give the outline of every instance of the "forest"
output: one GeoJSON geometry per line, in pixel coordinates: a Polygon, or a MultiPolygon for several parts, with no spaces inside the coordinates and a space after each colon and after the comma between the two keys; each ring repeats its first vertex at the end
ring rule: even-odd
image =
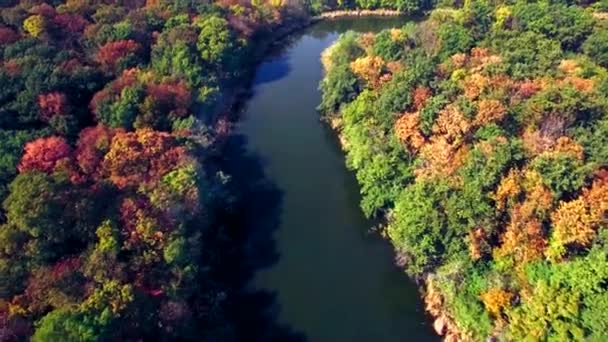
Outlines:
{"type": "Polygon", "coordinates": [[[7,0],[0,3],[0,288],[0,341],[194,340],[231,340],[233,332],[224,315],[230,289],[220,280],[221,264],[231,249],[230,209],[236,195],[231,191],[230,178],[212,159],[217,143],[229,126],[222,111],[231,100],[231,93],[246,76],[254,60],[243,57],[255,52],[261,40],[287,16],[306,9],[285,6],[279,1],[103,1],[7,0]]]}
{"type": "Polygon", "coordinates": [[[322,56],[326,71],[319,109],[341,136],[349,167],[355,171],[364,197],[361,206],[367,216],[385,219],[384,233],[396,248],[398,265],[424,285],[427,308],[448,338],[482,340],[488,337],[510,340],[606,340],[608,329],[608,234],[605,230],[608,207],[608,21],[596,14],[608,10],[608,1],[294,0],[3,0],[0,4],[0,341],[136,341],[149,340],[235,341],[235,330],[228,313],[234,290],[226,279],[226,260],[240,254],[234,239],[239,235],[235,207],[241,194],[216,158],[231,127],[230,107],[241,86],[247,83],[263,49],[283,29],[305,25],[311,17],[330,10],[389,9],[417,15],[430,11],[426,20],[377,34],[346,34],[322,56]]]}
{"type": "Polygon", "coordinates": [[[526,341],[606,341],[608,337],[608,168],[608,20],[600,12],[608,10],[608,1],[469,1],[439,4],[423,21],[375,34],[346,33],[322,55],[326,75],[320,86],[324,97],[319,109],[328,123],[338,132],[350,168],[356,173],[363,197],[361,207],[367,216],[385,218],[384,233],[394,246],[398,265],[423,285],[426,309],[435,319],[434,328],[449,341],[478,341],[501,340],[526,341]]]}

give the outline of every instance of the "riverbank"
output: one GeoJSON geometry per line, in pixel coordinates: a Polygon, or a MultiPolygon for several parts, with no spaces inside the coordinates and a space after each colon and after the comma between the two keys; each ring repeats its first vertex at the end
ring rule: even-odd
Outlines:
{"type": "MultiPolygon", "coordinates": [[[[237,114],[240,106],[249,96],[249,91],[256,67],[275,49],[284,43],[289,37],[302,31],[317,23],[326,20],[336,20],[344,18],[387,17],[397,17],[407,15],[403,12],[394,10],[383,10],[348,10],[328,11],[316,16],[302,15],[287,15],[290,19],[274,27],[267,29],[258,36],[253,39],[254,46],[251,52],[253,61],[242,85],[232,89],[228,89],[222,96],[223,99],[212,116],[214,124],[225,126],[238,120],[237,114]]],[[[221,128],[217,131],[228,135],[229,129],[221,128]]]]}
{"type": "MultiPolygon", "coordinates": [[[[367,233],[374,222],[365,219],[359,207],[360,190],[353,175],[344,165],[344,155],[339,149],[332,134],[320,122],[316,108],[321,99],[317,86],[322,76],[319,60],[320,53],[343,33],[350,30],[358,32],[378,31],[402,25],[403,20],[386,18],[362,19],[326,20],[300,34],[292,36],[258,67],[249,97],[229,142],[260,162],[265,176],[279,192],[277,202],[266,205],[265,196],[256,192],[250,194],[243,213],[248,213],[246,231],[252,234],[246,260],[262,260],[262,267],[255,268],[254,276],[246,290],[272,294],[272,301],[264,306],[274,308],[271,318],[293,331],[300,332],[311,341],[402,341],[410,338],[419,341],[437,341],[415,284],[393,264],[394,257],[393,248],[377,235],[367,233]],[[260,206],[270,215],[260,215],[260,206]]],[[[266,332],[247,323],[242,335],[253,336],[249,331],[266,332]]],[[[251,168],[236,166],[234,170],[251,175],[251,168]]],[[[246,184],[253,187],[261,182],[246,180],[246,184]]]]}
{"type": "Polygon", "coordinates": [[[394,16],[403,16],[407,14],[397,10],[388,10],[378,9],[376,10],[342,10],[325,12],[317,16],[313,16],[312,19],[314,20],[335,19],[347,17],[372,17],[377,16],[381,17],[394,16]]]}

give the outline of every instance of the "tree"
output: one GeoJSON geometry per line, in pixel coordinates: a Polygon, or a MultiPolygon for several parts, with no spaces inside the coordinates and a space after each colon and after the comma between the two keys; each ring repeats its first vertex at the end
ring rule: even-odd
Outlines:
{"type": "Polygon", "coordinates": [[[596,62],[604,67],[608,68],[608,32],[604,29],[596,29],[587,39],[584,43],[582,47],[584,52],[596,62]]]}
{"type": "Polygon", "coordinates": [[[40,138],[26,144],[25,147],[25,153],[18,167],[20,172],[32,171],[34,170],[49,173],[55,172],[57,168],[67,166],[71,161],[72,153],[72,149],[63,138],[52,136],[54,137],[40,138]]]}
{"type": "Polygon", "coordinates": [[[144,184],[157,182],[162,177],[172,170],[188,162],[185,148],[179,145],[174,137],[167,133],[157,132],[149,130],[139,130],[134,132],[124,133],[117,133],[113,138],[109,150],[104,159],[102,166],[114,184],[120,188],[131,187],[138,187],[144,184]]]}
{"type": "Polygon", "coordinates": [[[24,30],[34,37],[39,37],[45,30],[46,26],[46,22],[45,18],[41,15],[32,15],[23,21],[23,26],[24,30]]]}
{"type": "Polygon", "coordinates": [[[49,93],[38,95],[38,106],[39,104],[42,119],[48,122],[55,116],[64,116],[69,114],[69,106],[67,98],[65,94],[60,92],[53,92],[49,93]]]}
{"type": "Polygon", "coordinates": [[[381,57],[375,56],[368,56],[366,57],[358,58],[350,64],[353,73],[363,80],[368,87],[375,89],[380,86],[381,77],[384,71],[384,61],[381,57]]]}
{"type": "Polygon", "coordinates": [[[216,16],[209,16],[195,23],[200,29],[197,44],[197,48],[201,56],[203,61],[209,65],[219,66],[225,68],[230,66],[231,60],[236,52],[236,47],[234,43],[234,38],[226,20],[216,16]]]}
{"type": "Polygon", "coordinates": [[[135,66],[140,62],[139,55],[142,51],[141,45],[135,41],[130,39],[128,40],[121,40],[107,43],[100,47],[99,51],[97,52],[96,59],[106,71],[114,72],[118,73],[120,71],[135,66]]]}

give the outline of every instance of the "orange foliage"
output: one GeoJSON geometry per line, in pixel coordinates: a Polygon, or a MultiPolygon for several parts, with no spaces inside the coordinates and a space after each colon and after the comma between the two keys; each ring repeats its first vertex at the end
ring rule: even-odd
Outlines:
{"type": "Polygon", "coordinates": [[[420,157],[423,162],[421,166],[415,170],[415,176],[422,178],[446,177],[450,176],[463,165],[465,159],[468,154],[469,150],[466,145],[460,146],[449,143],[444,136],[433,136],[431,141],[423,146],[420,151],[420,157]]]}
{"type": "Polygon", "coordinates": [[[510,222],[501,238],[501,245],[495,252],[496,257],[512,256],[517,265],[524,264],[531,261],[540,259],[543,255],[546,248],[547,244],[541,221],[536,218],[524,214],[521,209],[521,205],[516,205],[511,212],[510,222]]]}
{"type": "Polygon", "coordinates": [[[581,70],[578,64],[575,60],[563,59],[558,67],[560,70],[569,75],[571,75],[575,74],[581,70]]]}
{"type": "Polygon", "coordinates": [[[586,79],[579,77],[573,76],[569,76],[558,82],[559,86],[564,86],[569,85],[582,92],[590,92],[594,90],[595,84],[594,80],[590,79],[586,79]]]}
{"type": "Polygon", "coordinates": [[[495,317],[499,317],[503,312],[503,310],[510,307],[512,303],[514,298],[514,294],[505,290],[497,288],[492,288],[480,296],[485,306],[487,311],[495,317]]]}
{"type": "Polygon", "coordinates": [[[420,110],[425,106],[427,102],[432,96],[432,92],[430,88],[421,86],[418,86],[412,91],[413,107],[416,111],[420,110]]]}
{"type": "Polygon", "coordinates": [[[471,128],[471,125],[462,112],[454,105],[449,105],[442,110],[441,110],[435,123],[432,128],[432,132],[435,134],[444,136],[448,142],[459,142],[463,136],[467,134],[471,128]]]}
{"type": "Polygon", "coordinates": [[[481,100],[478,105],[478,111],[474,121],[474,125],[478,126],[482,126],[492,122],[497,122],[503,119],[506,113],[506,109],[500,101],[494,100],[481,100]]]}
{"type": "Polygon", "coordinates": [[[473,260],[479,260],[483,255],[487,254],[490,250],[490,246],[488,242],[488,237],[485,231],[481,228],[477,228],[469,232],[469,254],[473,260]]]}
{"type": "Polygon", "coordinates": [[[419,113],[408,113],[404,114],[396,121],[395,126],[395,131],[398,138],[408,146],[411,152],[417,152],[424,144],[426,139],[421,133],[419,129],[419,113]]]}
{"type": "Polygon", "coordinates": [[[468,99],[473,100],[477,99],[484,91],[488,86],[490,82],[489,78],[478,73],[474,73],[462,81],[462,86],[464,90],[464,94],[468,99]]]}
{"type": "Polygon", "coordinates": [[[501,57],[497,55],[492,55],[488,49],[476,47],[471,50],[470,65],[473,72],[479,71],[488,66],[493,64],[497,64],[502,61],[501,57]]]}
{"type": "Polygon", "coordinates": [[[373,46],[375,42],[375,34],[371,33],[364,33],[366,34],[361,34],[358,39],[358,42],[361,47],[366,51],[370,50],[373,46]]]}
{"type": "Polygon", "coordinates": [[[461,68],[465,66],[467,64],[468,60],[468,55],[467,55],[463,53],[458,53],[450,57],[452,65],[456,68],[461,68]]]}
{"type": "Polygon", "coordinates": [[[520,186],[521,176],[521,172],[516,169],[511,169],[507,175],[501,179],[498,187],[493,196],[494,201],[495,200],[497,209],[501,210],[505,209],[508,203],[516,200],[518,196],[522,193],[522,187],[520,186]]]}
{"type": "Polygon", "coordinates": [[[144,129],[127,133],[121,132],[116,134],[112,140],[109,151],[106,155],[103,164],[103,169],[109,176],[111,181],[119,188],[123,188],[131,186],[135,187],[158,181],[162,176],[189,161],[185,148],[179,145],[174,137],[167,133],[144,129]]]}

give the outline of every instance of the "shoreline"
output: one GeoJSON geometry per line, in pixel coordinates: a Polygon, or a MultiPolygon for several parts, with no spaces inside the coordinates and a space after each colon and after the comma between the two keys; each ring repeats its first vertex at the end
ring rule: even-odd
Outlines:
{"type": "MultiPolygon", "coordinates": [[[[342,18],[385,17],[392,17],[407,16],[408,14],[400,11],[392,10],[341,10],[324,12],[316,16],[297,16],[291,20],[267,29],[272,34],[265,36],[266,32],[261,33],[261,37],[254,37],[252,41],[257,45],[252,48],[253,62],[249,67],[248,74],[241,83],[242,85],[231,89],[227,89],[226,93],[222,94],[223,101],[217,106],[215,111],[211,115],[211,123],[214,125],[227,123],[231,125],[239,120],[238,113],[240,106],[247,101],[252,82],[255,76],[255,71],[265,58],[271,54],[273,50],[282,44],[292,36],[301,32],[315,24],[325,20],[334,20],[342,18]]],[[[229,130],[223,134],[231,134],[229,130]]]]}
{"type": "MultiPolygon", "coordinates": [[[[389,17],[407,16],[407,14],[399,11],[387,10],[351,10],[349,11],[335,11],[325,12],[318,16],[300,17],[268,29],[271,34],[265,37],[263,32],[252,51],[254,61],[251,65],[250,69],[241,86],[228,90],[225,103],[219,105],[219,111],[213,115],[213,124],[228,124],[228,129],[218,136],[221,150],[224,139],[232,134],[233,125],[239,121],[242,107],[250,100],[252,84],[255,77],[255,71],[267,56],[271,55],[274,50],[281,47],[290,37],[299,33],[315,24],[325,20],[336,20],[342,18],[389,17]]],[[[430,326],[435,333],[445,341],[454,342],[460,340],[461,334],[443,307],[443,302],[438,291],[434,291],[431,279],[433,274],[426,274],[421,278],[410,278],[417,286],[430,326]]],[[[340,131],[341,126],[339,118],[335,117],[330,118],[321,116],[320,120],[325,122],[335,133],[342,151],[346,152],[348,143],[343,137],[340,131]]]]}

